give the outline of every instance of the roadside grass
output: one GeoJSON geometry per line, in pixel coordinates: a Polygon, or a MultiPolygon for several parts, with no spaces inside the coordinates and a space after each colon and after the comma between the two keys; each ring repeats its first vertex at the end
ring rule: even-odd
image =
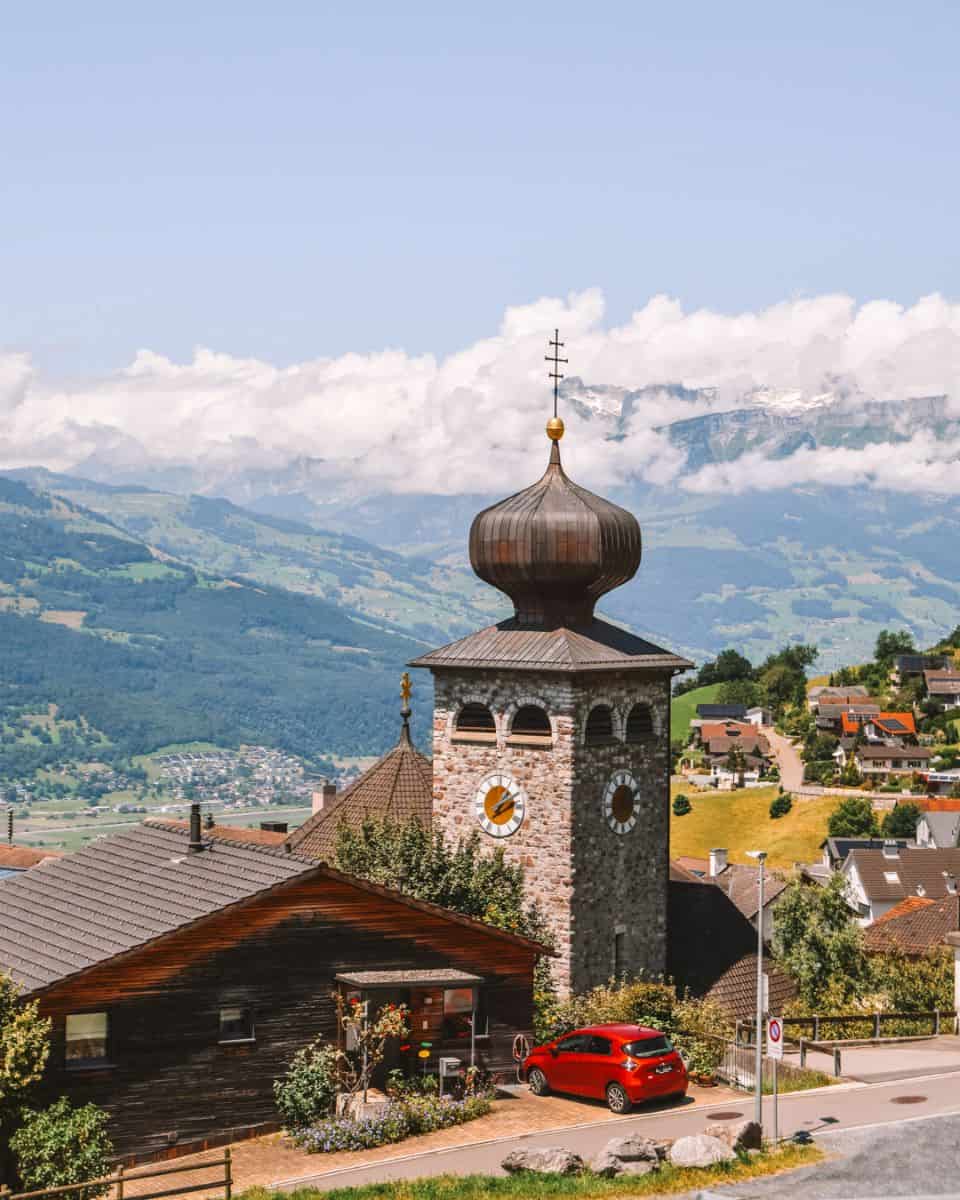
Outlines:
{"type": "Polygon", "coordinates": [[[690,800],[692,811],[681,818],[671,814],[671,857],[686,856],[707,858],[711,847],[727,847],[732,862],[750,863],[745,853],[751,849],[767,849],[769,866],[788,870],[798,862],[812,862],[820,858],[820,844],[827,835],[827,820],[840,798],[828,795],[808,798],[794,797],[792,811],[777,820],[769,816],[770,803],[777,794],[777,786],[726,792],[701,792],[677,782],[671,789],[672,797],[684,792],[690,800]]]}
{"type": "Polygon", "coordinates": [[[695,718],[697,704],[714,703],[722,685],[714,684],[692,690],[672,699],[671,704],[671,740],[676,741],[682,739],[685,744],[689,736],[691,721],[695,718]]]}
{"type": "Polygon", "coordinates": [[[566,1176],[525,1173],[506,1177],[474,1175],[461,1177],[448,1175],[327,1190],[303,1189],[288,1193],[277,1193],[261,1188],[252,1188],[240,1194],[237,1200],[484,1200],[489,1197],[502,1197],[511,1200],[534,1200],[546,1196],[590,1200],[607,1196],[635,1197],[684,1193],[705,1187],[745,1181],[811,1165],[823,1159],[818,1147],[787,1145],[776,1151],[709,1168],[680,1169],[664,1164],[659,1171],[647,1176],[607,1179],[590,1174],[566,1176]]]}
{"type": "MultiPolygon", "coordinates": [[[[778,1076],[778,1094],[803,1091],[840,1084],[841,1080],[835,1077],[814,1069],[796,1067],[791,1064],[791,1072],[781,1072],[778,1076]]],[[[772,1082],[765,1079],[763,1085],[763,1094],[773,1094],[772,1082]]]]}

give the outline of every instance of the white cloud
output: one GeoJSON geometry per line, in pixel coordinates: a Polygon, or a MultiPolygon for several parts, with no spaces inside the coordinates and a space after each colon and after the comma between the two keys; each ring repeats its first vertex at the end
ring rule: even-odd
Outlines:
{"type": "MultiPolygon", "coordinates": [[[[934,294],[907,308],[882,300],[861,305],[842,294],[785,302],[760,312],[729,315],[703,310],[685,313],[676,300],[657,295],[620,327],[605,328],[603,294],[590,290],[507,309],[498,332],[443,359],[395,351],[313,360],[285,368],[200,348],[188,364],[142,349],[127,368],[91,382],[56,384],[39,376],[24,355],[0,355],[0,413],[5,421],[0,466],[42,465],[132,477],[139,471],[187,469],[212,492],[220,480],[245,470],[276,472],[299,460],[323,460],[312,473],[327,486],[394,490],[509,492],[533,479],[546,458],[542,427],[551,405],[543,355],[555,325],[567,343],[568,371],[588,382],[634,389],[672,384],[716,392],[693,403],[663,391],[652,391],[634,407],[624,439],[607,441],[608,426],[565,412],[569,433],[562,449],[572,474],[595,487],[636,475],[662,485],[684,473],[684,456],[655,428],[678,418],[729,407],[759,387],[814,396],[828,391],[839,410],[855,409],[869,399],[896,401],[915,396],[944,395],[960,415],[960,307],[934,294]]],[[[824,480],[918,490],[960,492],[955,461],[960,446],[920,432],[903,444],[809,451],[772,461],[759,452],[739,458],[735,467],[709,466],[684,479],[684,486],[696,491],[767,489],[824,480]]]]}

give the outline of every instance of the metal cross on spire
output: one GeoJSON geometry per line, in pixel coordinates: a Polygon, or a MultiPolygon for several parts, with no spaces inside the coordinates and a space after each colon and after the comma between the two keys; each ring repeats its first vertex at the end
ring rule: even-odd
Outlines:
{"type": "Polygon", "coordinates": [[[558,399],[559,383],[565,376],[559,372],[559,364],[568,364],[568,359],[559,356],[560,349],[564,348],[565,344],[559,340],[559,330],[555,328],[555,338],[548,343],[554,353],[545,356],[545,361],[551,363],[554,369],[547,375],[554,380],[554,419],[558,417],[558,399]]]}

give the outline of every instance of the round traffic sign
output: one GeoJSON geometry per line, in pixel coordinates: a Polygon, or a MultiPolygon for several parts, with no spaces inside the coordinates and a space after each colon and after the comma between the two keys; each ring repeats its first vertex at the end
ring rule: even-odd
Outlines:
{"type": "Polygon", "coordinates": [[[769,1021],[768,1036],[771,1041],[776,1043],[782,1040],[782,1029],[779,1019],[773,1018],[769,1021]]]}

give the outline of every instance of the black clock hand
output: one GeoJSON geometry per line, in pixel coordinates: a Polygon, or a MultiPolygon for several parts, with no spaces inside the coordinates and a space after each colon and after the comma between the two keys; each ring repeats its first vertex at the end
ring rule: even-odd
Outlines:
{"type": "Polygon", "coordinates": [[[507,792],[499,801],[494,808],[492,816],[494,817],[498,816],[508,808],[514,806],[515,802],[515,796],[507,792]]]}

